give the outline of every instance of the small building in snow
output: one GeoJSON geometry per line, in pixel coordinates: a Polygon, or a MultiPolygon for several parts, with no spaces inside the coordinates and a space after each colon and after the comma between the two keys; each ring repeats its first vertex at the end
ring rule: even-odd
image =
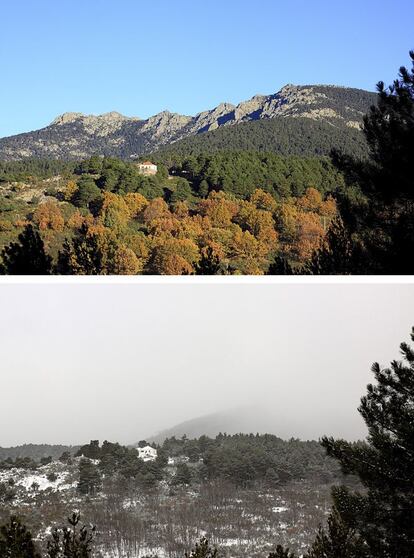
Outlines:
{"type": "Polygon", "coordinates": [[[157,165],[156,165],[150,161],[143,161],[145,162],[138,163],[138,170],[140,174],[151,175],[155,175],[157,172],[157,165]]]}
{"type": "Polygon", "coordinates": [[[136,448],[138,453],[138,457],[144,461],[152,461],[156,459],[157,457],[157,450],[154,448],[150,446],[146,446],[144,447],[140,447],[136,448]]]}

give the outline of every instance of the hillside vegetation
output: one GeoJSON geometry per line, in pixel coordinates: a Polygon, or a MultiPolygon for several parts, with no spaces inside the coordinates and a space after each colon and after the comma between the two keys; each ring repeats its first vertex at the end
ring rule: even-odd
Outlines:
{"type": "MultiPolygon", "coordinates": [[[[204,436],[194,439],[169,437],[159,446],[150,447],[144,439],[134,448],[107,441],[92,440],[79,448],[74,456],[66,450],[56,461],[47,456],[38,463],[28,457],[0,460],[0,556],[16,558],[40,558],[37,548],[50,558],[89,558],[95,553],[109,557],[150,556],[205,558],[246,556],[276,558],[390,558],[411,558],[414,545],[414,524],[412,520],[414,499],[414,459],[412,449],[414,417],[414,347],[403,341],[400,345],[401,361],[393,360],[387,369],[374,362],[371,369],[376,381],[368,386],[358,408],[370,434],[365,440],[354,442],[324,436],[320,442],[281,439],[272,435],[247,434],[204,436]],[[80,505],[86,520],[100,526],[96,542],[88,528],[77,529],[80,505]],[[59,529],[58,525],[66,514],[73,529],[59,529]],[[18,518],[29,510],[28,530],[18,518]],[[206,535],[221,551],[209,547],[206,535]],[[200,542],[189,555],[195,540],[201,538],[200,542]]],[[[414,327],[410,338],[414,342],[414,327]]]]}
{"type": "Polygon", "coordinates": [[[227,547],[232,556],[243,556],[247,550],[256,556],[267,550],[273,536],[299,550],[306,548],[319,522],[323,520],[328,507],[330,486],[343,478],[335,461],[326,457],[318,442],[284,441],[275,436],[246,434],[230,436],[222,434],[214,438],[203,436],[196,439],[170,438],[157,448],[157,459],[144,461],[138,457],[137,449],[106,441],[101,444],[95,440],[78,448],[76,453],[65,451],[57,458],[43,458],[39,461],[26,457],[0,461],[0,525],[11,514],[24,515],[41,548],[45,548],[48,535],[74,507],[82,509],[83,520],[100,526],[96,550],[108,556],[136,555],[146,547],[146,555],[155,556],[158,552],[171,557],[181,556],[201,534],[202,530],[214,534],[213,541],[227,547]],[[30,517],[25,513],[29,505],[31,510],[30,517]]]}
{"type": "Polygon", "coordinates": [[[282,118],[244,122],[232,127],[222,127],[216,130],[182,139],[160,149],[155,155],[168,156],[173,157],[177,155],[181,156],[204,153],[214,153],[218,151],[234,151],[245,150],[277,153],[283,155],[294,155],[307,157],[318,156],[330,156],[331,150],[335,147],[346,153],[360,157],[366,157],[368,153],[368,147],[365,139],[360,129],[348,128],[343,125],[335,126],[331,123],[321,120],[314,121],[308,118],[299,118],[288,117],[282,118]]]}
{"type": "MultiPolygon", "coordinates": [[[[21,245],[10,244],[19,234],[23,235],[19,242],[28,245],[44,243],[46,269],[64,274],[212,274],[260,274],[265,272],[275,257],[282,254],[294,265],[304,264],[322,241],[336,210],[331,194],[343,186],[343,179],[326,158],[283,157],[271,153],[235,152],[158,160],[158,174],[151,177],[141,175],[136,165],[109,158],[93,157],[71,167],[65,164],[28,160],[26,170],[23,162],[2,164],[0,168],[1,192],[0,242],[4,246],[11,245],[3,253],[3,261],[9,265],[21,245]],[[35,234],[40,234],[39,240],[29,241],[35,234]],[[60,164],[60,174],[49,176],[58,169],[60,164]]],[[[29,260],[26,254],[21,262],[29,260]]]]}
{"type": "MultiPolygon", "coordinates": [[[[88,141],[124,131],[124,126],[140,126],[147,140],[153,132],[159,141],[145,144],[154,148],[169,145],[152,156],[159,168],[155,177],[141,176],[135,164],[108,157],[95,156],[76,164],[27,160],[26,177],[24,163],[1,163],[0,232],[1,272],[7,274],[267,274],[412,274],[413,222],[414,207],[411,175],[414,121],[413,71],[402,67],[398,79],[388,88],[379,82],[377,101],[363,118],[363,108],[373,94],[327,86],[287,86],[275,95],[255,97],[236,106],[225,104],[190,118],[164,112],[143,122],[112,113],[95,118],[76,114],[62,115],[47,130],[58,138],[63,129],[71,146],[71,130],[87,133],[88,141]],[[278,150],[291,155],[282,155],[262,149],[278,150]],[[332,151],[329,159],[319,155],[332,151]],[[319,157],[302,157],[307,152],[319,157]],[[254,147],[253,151],[239,148],[254,147]]],[[[126,145],[125,136],[112,139],[119,148],[126,145]]],[[[12,148],[6,146],[7,158],[16,158],[12,148]]],[[[52,148],[54,158],[66,157],[65,153],[56,153],[52,148]]],[[[26,150],[22,156],[27,157],[34,151],[26,150]]]]}

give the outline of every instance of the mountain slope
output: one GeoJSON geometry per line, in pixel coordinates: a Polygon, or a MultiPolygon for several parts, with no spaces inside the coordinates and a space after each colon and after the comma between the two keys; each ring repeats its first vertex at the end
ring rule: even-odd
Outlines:
{"type": "Polygon", "coordinates": [[[160,148],[154,155],[162,160],[174,159],[175,155],[184,156],[195,155],[201,153],[213,153],[223,151],[247,151],[272,152],[282,155],[295,155],[308,157],[317,156],[329,156],[333,147],[347,153],[360,157],[365,157],[368,151],[368,146],[364,136],[359,129],[354,129],[334,126],[330,123],[322,120],[315,121],[305,117],[279,117],[266,120],[249,121],[243,122],[235,126],[224,126],[215,130],[190,136],[160,148]]]}
{"type": "MultiPolygon", "coordinates": [[[[68,159],[80,159],[95,154],[131,158],[157,150],[162,147],[192,136],[200,136],[206,132],[227,128],[232,130],[240,124],[273,120],[290,122],[284,138],[289,138],[289,130],[295,128],[294,119],[302,120],[302,131],[312,145],[314,133],[321,127],[331,147],[338,133],[354,138],[360,135],[358,131],[364,114],[376,100],[376,95],[363,90],[330,86],[298,86],[288,85],[273,95],[257,95],[235,106],[225,102],[210,110],[202,112],[193,117],[176,114],[165,111],[144,120],[134,117],[127,117],[115,112],[97,116],[74,113],[66,113],[58,117],[48,126],[39,130],[0,139],[0,160],[12,160],[30,157],[68,159]],[[317,124],[316,128],[308,123],[317,124]]],[[[282,128],[264,128],[266,135],[281,133],[282,128]]],[[[291,147],[291,152],[297,152],[291,147]]]]}
{"type": "Polygon", "coordinates": [[[189,438],[197,438],[203,435],[214,437],[221,432],[229,434],[246,433],[274,434],[283,439],[298,438],[304,440],[317,439],[326,434],[353,440],[364,438],[366,434],[366,428],[359,415],[355,413],[351,416],[337,416],[334,421],[331,416],[325,416],[316,411],[309,418],[299,417],[289,410],[275,409],[267,409],[262,406],[247,406],[226,411],[205,415],[188,420],[146,438],[150,442],[162,443],[166,438],[174,436],[180,439],[184,434],[189,438]]]}

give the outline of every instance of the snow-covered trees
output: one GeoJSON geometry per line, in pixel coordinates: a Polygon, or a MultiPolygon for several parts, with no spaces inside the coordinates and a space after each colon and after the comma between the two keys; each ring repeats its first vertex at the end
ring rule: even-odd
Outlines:
{"type": "MultiPolygon", "coordinates": [[[[321,441],[329,456],[339,459],[343,473],[357,476],[362,483],[363,491],[352,491],[344,485],[333,489],[334,506],[328,519],[327,528],[320,528],[306,558],[411,558],[414,554],[414,349],[405,343],[401,343],[402,361],[393,361],[390,368],[382,369],[377,362],[372,367],[377,383],[367,385],[367,394],[362,398],[359,410],[367,425],[369,433],[367,441],[354,443],[325,437],[321,441]]],[[[278,547],[279,554],[273,553],[268,558],[291,556],[286,549],[278,547]]],[[[410,338],[414,341],[414,327],[410,338]]]]}
{"type": "Polygon", "coordinates": [[[80,514],[74,511],[68,519],[70,527],[64,527],[60,529],[54,529],[51,538],[48,542],[47,547],[47,558],[89,558],[92,554],[95,529],[94,527],[89,528],[84,525],[79,528],[80,518],[80,514]]]}
{"type": "MultiPolygon", "coordinates": [[[[359,410],[368,427],[369,435],[366,442],[354,444],[341,440],[324,438],[322,442],[329,455],[338,459],[345,473],[357,475],[365,488],[364,493],[353,493],[343,487],[335,489],[333,493],[334,502],[341,517],[347,525],[355,530],[368,548],[369,556],[377,558],[387,558],[393,556],[400,558],[411,558],[414,553],[414,349],[405,343],[401,343],[402,361],[393,361],[390,368],[382,369],[377,362],[372,367],[377,383],[367,387],[367,395],[362,398],[359,410]]],[[[414,342],[414,327],[411,337],[414,342]]]]}
{"type": "Polygon", "coordinates": [[[36,550],[30,531],[22,524],[18,517],[12,515],[7,523],[0,527],[0,556],[3,558],[40,558],[40,554],[36,550]]]}

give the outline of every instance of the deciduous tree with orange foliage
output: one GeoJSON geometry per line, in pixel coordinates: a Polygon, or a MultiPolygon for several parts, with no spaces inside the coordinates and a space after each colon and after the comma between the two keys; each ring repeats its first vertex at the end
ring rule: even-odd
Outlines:
{"type": "Polygon", "coordinates": [[[214,191],[209,194],[208,198],[200,201],[198,205],[198,211],[204,216],[208,216],[213,227],[217,227],[221,228],[230,226],[232,220],[238,211],[238,204],[236,200],[229,199],[223,192],[216,192],[214,191]]]}
{"type": "Polygon", "coordinates": [[[36,209],[33,214],[33,222],[38,226],[40,230],[45,230],[50,229],[56,231],[61,231],[64,229],[65,221],[61,210],[56,202],[51,201],[47,201],[39,205],[36,209]]]}
{"type": "Polygon", "coordinates": [[[129,210],[130,218],[137,218],[140,213],[148,206],[148,201],[142,194],[138,193],[129,193],[124,196],[124,200],[129,210]]]}
{"type": "Polygon", "coordinates": [[[320,217],[316,213],[310,212],[299,212],[297,219],[297,237],[293,247],[293,250],[298,260],[302,262],[310,259],[313,253],[319,249],[323,240],[325,233],[320,217]]]}
{"type": "Polygon", "coordinates": [[[120,275],[136,275],[142,272],[143,266],[143,262],[136,255],[132,249],[122,245],[117,248],[115,252],[113,265],[111,271],[113,274],[120,275]]]}
{"type": "Polygon", "coordinates": [[[103,192],[101,206],[99,212],[99,220],[105,227],[109,228],[118,235],[125,232],[130,216],[130,211],[126,202],[122,196],[109,192],[103,192]]]}
{"type": "MultiPolygon", "coordinates": [[[[278,196],[272,195],[273,182],[265,179],[263,188],[254,188],[241,171],[233,168],[232,158],[224,157],[224,162],[231,175],[213,181],[216,171],[220,174],[220,158],[211,162],[208,197],[197,197],[198,188],[195,182],[206,172],[202,158],[187,176],[191,183],[189,191],[184,180],[174,177],[170,184],[148,182],[131,170],[127,163],[102,159],[77,167],[80,178],[68,182],[63,196],[71,201],[58,202],[53,198],[40,205],[22,221],[23,225],[32,220],[41,232],[46,252],[53,257],[59,252],[59,262],[54,265],[59,273],[100,274],[135,274],[142,273],[165,274],[186,274],[216,270],[220,273],[239,274],[265,274],[276,257],[282,257],[291,266],[298,268],[308,263],[313,252],[321,246],[330,224],[336,218],[336,205],[332,197],[322,195],[320,185],[316,188],[298,189],[305,194],[299,197],[287,197],[283,192],[278,196]],[[78,203],[73,199],[79,185],[83,185],[83,193],[88,195],[78,203]],[[179,197],[170,195],[178,183],[182,186],[179,197]],[[110,180],[111,172],[116,179],[116,189],[110,180]],[[90,169],[97,167],[97,174],[91,174],[90,169]],[[233,169],[236,175],[230,180],[233,169]]],[[[249,164],[256,168],[256,156],[236,156],[237,165],[249,164]]],[[[273,161],[276,166],[275,184],[283,175],[283,161],[273,161]]],[[[316,164],[314,178],[306,183],[318,184],[316,164]]],[[[298,171],[299,163],[292,160],[292,169],[298,171]]],[[[256,170],[260,170],[262,164],[272,162],[265,157],[256,170]]],[[[10,237],[16,227],[11,224],[10,237]]],[[[2,227],[7,235],[7,225],[2,227]]]]}
{"type": "Polygon", "coordinates": [[[172,237],[163,239],[154,245],[149,261],[147,269],[148,273],[166,275],[175,275],[190,274],[194,273],[195,267],[200,258],[200,254],[197,245],[192,241],[188,239],[178,239],[172,237]]]}

